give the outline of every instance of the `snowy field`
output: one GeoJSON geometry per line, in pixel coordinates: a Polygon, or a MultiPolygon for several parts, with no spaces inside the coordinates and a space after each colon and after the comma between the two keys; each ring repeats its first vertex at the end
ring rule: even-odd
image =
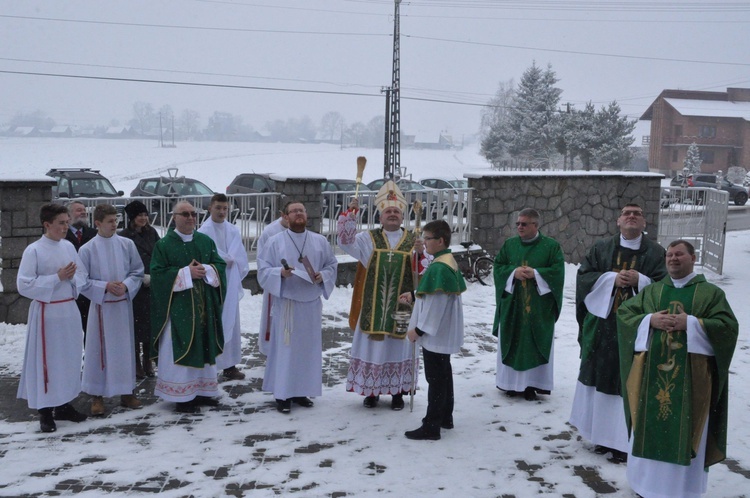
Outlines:
{"type": "MultiPolygon", "coordinates": [[[[556,326],[554,391],[534,402],[505,398],[494,386],[497,341],[490,333],[494,312],[494,289],[471,283],[463,298],[466,327],[464,350],[453,359],[456,394],[455,427],[436,442],[408,441],[402,432],[419,426],[427,403],[424,390],[416,396],[414,411],[391,412],[386,401],[374,410],[363,409],[360,396],[345,392],[344,381],[329,382],[313,409],[293,408],[290,417],[275,412],[270,395],[251,389],[235,397],[223,395],[224,410],[205,410],[201,417],[180,417],[172,412],[173,404],[157,402],[133,413],[117,410],[108,417],[75,424],[61,422],[55,435],[40,434],[36,416],[22,422],[0,421],[0,496],[21,496],[54,490],[54,483],[69,480],[127,485],[164,474],[187,484],[180,489],[164,492],[164,496],[226,496],[227,482],[263,484],[244,496],[271,496],[296,492],[300,496],[367,496],[524,497],[538,496],[592,498],[596,496],[631,497],[623,467],[594,454],[568,424],[578,367],[577,329],[574,308],[576,266],[567,265],[563,312],[556,326]],[[122,435],[113,427],[144,423],[152,430],[122,435]],[[219,467],[226,469],[221,479],[213,477],[219,467]],[[249,446],[248,438],[268,437],[249,446]],[[591,475],[602,482],[599,487],[591,485],[591,475]]],[[[182,174],[200,179],[216,190],[222,190],[237,172],[253,170],[295,174],[301,170],[331,177],[354,177],[356,155],[368,155],[379,164],[382,152],[307,145],[179,144],[177,149],[158,149],[151,142],[0,139],[0,177],[42,176],[49,167],[91,167],[100,169],[120,189],[129,191],[140,176],[153,174],[168,166],[178,166],[182,174]]],[[[729,379],[730,397],[728,461],[710,469],[708,496],[718,498],[750,496],[750,391],[745,386],[750,369],[750,352],[747,341],[750,308],[746,308],[750,276],[750,232],[728,233],[724,275],[707,274],[709,279],[724,289],[740,322],[740,336],[729,379]]],[[[415,179],[436,175],[461,177],[465,172],[490,170],[474,150],[455,151],[403,151],[402,162],[415,179]]],[[[21,370],[26,328],[0,324],[0,377],[13,377],[21,370]]],[[[352,289],[339,287],[323,305],[324,331],[345,328],[352,289]]],[[[262,297],[246,294],[240,305],[246,349],[254,350],[262,297]]],[[[346,360],[347,344],[325,351],[327,366],[346,360]]],[[[264,373],[255,358],[246,358],[248,381],[257,383],[264,373]]],[[[365,173],[366,182],[382,175],[374,167],[365,173]]],[[[102,490],[94,487],[80,496],[102,496],[102,490]]]]}

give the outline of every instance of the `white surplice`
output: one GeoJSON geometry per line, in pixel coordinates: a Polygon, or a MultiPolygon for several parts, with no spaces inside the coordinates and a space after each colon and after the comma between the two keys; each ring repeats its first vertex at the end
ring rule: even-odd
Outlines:
{"type": "Polygon", "coordinates": [[[36,409],[59,406],[76,398],[81,391],[81,363],[83,347],[83,334],[80,314],[75,299],[86,282],[86,271],[72,243],[66,240],[54,241],[44,236],[24,249],[17,277],[17,286],[19,294],[32,300],[29,308],[27,336],[23,368],[16,397],[28,400],[29,408],[36,409]],[[73,279],[61,281],[57,274],[58,270],[74,261],[78,267],[73,279]]]}
{"type": "MultiPolygon", "coordinates": [[[[259,350],[262,354],[268,356],[271,343],[271,332],[270,321],[272,296],[267,292],[263,291],[260,322],[259,327],[258,344],[259,350]]],[[[260,254],[270,238],[286,229],[281,222],[283,218],[278,218],[264,229],[257,242],[257,254],[260,254]]]]}
{"type": "Polygon", "coordinates": [[[258,259],[258,280],[263,289],[272,296],[271,327],[272,344],[267,359],[263,385],[263,391],[272,392],[276,399],[308,396],[313,397],[322,395],[322,297],[328,299],[335,286],[337,271],[337,261],[326,238],[319,234],[306,230],[301,233],[285,230],[270,238],[258,259]],[[302,264],[298,260],[301,253],[308,258],[313,269],[322,274],[323,282],[316,284],[310,282],[302,264]],[[298,271],[288,278],[281,278],[282,267],[281,258],[298,271]]]}
{"type": "Polygon", "coordinates": [[[239,302],[244,296],[242,282],[249,271],[247,252],[242,241],[240,232],[236,225],[226,222],[216,223],[209,218],[201,226],[198,231],[207,235],[215,242],[219,254],[226,263],[226,271],[227,291],[222,310],[222,319],[224,338],[224,348],[222,354],[216,357],[216,369],[225,369],[233,367],[241,362],[242,358],[239,302]]]}
{"type": "Polygon", "coordinates": [[[98,235],[80,248],[79,256],[88,273],[87,285],[80,292],[91,301],[88,318],[82,384],[82,390],[91,395],[108,397],[118,395],[132,394],[135,384],[134,323],[132,301],[140,288],[144,274],[144,266],[134,242],[130,239],[116,235],[108,238],[98,235]],[[121,297],[106,293],[107,282],[122,282],[127,288],[127,293],[121,297]]]}

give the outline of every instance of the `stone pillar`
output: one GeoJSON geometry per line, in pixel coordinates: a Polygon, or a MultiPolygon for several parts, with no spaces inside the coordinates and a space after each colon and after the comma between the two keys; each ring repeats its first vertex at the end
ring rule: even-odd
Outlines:
{"type": "Polygon", "coordinates": [[[660,208],[661,180],[664,175],[651,173],[613,172],[533,172],[509,171],[489,174],[466,174],[470,187],[475,188],[472,221],[472,239],[494,256],[508,237],[516,236],[515,223],[518,211],[526,207],[534,208],[541,213],[541,232],[556,239],[562,246],[567,262],[576,264],[581,262],[592,243],[598,239],[619,233],[616,223],[621,207],[630,202],[642,205],[647,223],[646,236],[657,241],[660,208]]]}
{"type": "Polygon", "coordinates": [[[51,188],[57,183],[52,179],[38,180],[0,180],[0,257],[2,261],[0,280],[2,291],[0,295],[0,321],[13,324],[26,323],[30,301],[20,296],[17,291],[16,280],[21,257],[26,247],[42,235],[42,230],[39,218],[39,210],[42,205],[51,202],[51,188]]]}
{"type": "Polygon", "coordinates": [[[321,207],[322,196],[321,183],[326,180],[324,177],[286,177],[278,175],[270,175],[275,182],[277,192],[282,194],[279,210],[282,210],[284,205],[288,202],[293,200],[302,202],[306,207],[308,219],[307,228],[315,232],[321,233],[322,227],[322,205],[321,207]]]}

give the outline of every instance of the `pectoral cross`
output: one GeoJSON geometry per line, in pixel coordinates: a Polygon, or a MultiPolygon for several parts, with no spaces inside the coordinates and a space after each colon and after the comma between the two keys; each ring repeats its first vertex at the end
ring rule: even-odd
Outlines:
{"type": "Polygon", "coordinates": [[[389,251],[388,254],[388,262],[391,263],[392,261],[393,252],[391,251],[389,251]]]}

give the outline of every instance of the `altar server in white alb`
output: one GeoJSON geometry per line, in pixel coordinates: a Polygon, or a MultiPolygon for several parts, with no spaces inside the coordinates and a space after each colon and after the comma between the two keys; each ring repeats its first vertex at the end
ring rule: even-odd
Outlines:
{"type": "Polygon", "coordinates": [[[79,256],[88,273],[87,285],[81,291],[91,302],[88,318],[84,360],[82,390],[91,395],[91,416],[104,416],[105,408],[103,398],[120,395],[120,405],[130,409],[141,408],[141,403],[133,393],[136,381],[135,368],[134,323],[132,301],[140,288],[144,275],[144,267],[134,241],[116,234],[118,219],[116,207],[108,204],[99,204],[94,211],[94,221],[98,235],[79,249],[79,256]]]}
{"type": "Polygon", "coordinates": [[[227,221],[229,210],[229,200],[225,194],[217,193],[211,199],[209,208],[210,218],[203,222],[198,231],[209,236],[215,243],[220,257],[226,262],[227,291],[222,310],[222,319],[224,335],[224,348],[223,353],[216,357],[217,369],[222,369],[224,378],[228,380],[241,380],[245,378],[245,374],[236,367],[242,361],[241,338],[241,330],[239,304],[245,293],[241,283],[249,271],[247,252],[242,241],[241,235],[238,227],[227,221]]]}
{"type": "Polygon", "coordinates": [[[56,428],[55,420],[84,421],[87,416],[75,410],[69,403],[79,395],[81,387],[81,364],[83,331],[78,307],[75,300],[86,281],[86,271],[80,260],[73,244],[64,239],[68,230],[69,216],[66,207],[56,204],[46,204],[40,208],[40,219],[44,229],[44,236],[24,249],[17,276],[17,287],[19,294],[31,300],[27,319],[28,326],[23,368],[20,379],[17,397],[28,401],[29,408],[39,410],[41,432],[54,432],[56,428]]]}
{"type": "Polygon", "coordinates": [[[334,288],[337,274],[337,261],[326,238],[320,234],[307,230],[307,215],[305,207],[301,202],[292,201],[285,205],[284,212],[289,228],[271,238],[258,256],[258,280],[263,289],[272,295],[271,330],[272,343],[267,360],[262,390],[274,393],[278,412],[289,414],[292,402],[304,407],[312,407],[314,402],[308,398],[322,395],[322,297],[328,299],[334,288]]]}

